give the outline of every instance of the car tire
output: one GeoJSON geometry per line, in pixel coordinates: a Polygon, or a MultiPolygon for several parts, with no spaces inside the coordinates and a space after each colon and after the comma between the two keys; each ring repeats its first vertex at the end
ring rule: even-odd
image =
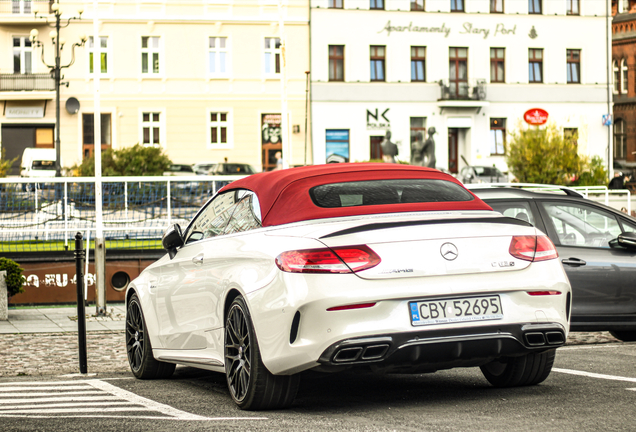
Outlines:
{"type": "Polygon", "coordinates": [[[225,367],[227,383],[230,394],[235,403],[243,410],[257,410],[280,409],[290,406],[293,402],[299,386],[299,375],[274,375],[269,372],[262,362],[258,343],[249,311],[242,295],[234,299],[227,312],[225,330],[225,367]]]}
{"type": "Polygon", "coordinates": [[[535,385],[544,381],[550,373],[555,359],[556,350],[551,350],[540,353],[530,353],[522,356],[514,357],[506,357],[498,359],[480,367],[481,370],[486,379],[495,387],[509,387],[535,385]]]}
{"type": "Polygon", "coordinates": [[[133,294],[128,302],[126,317],[126,343],[127,355],[131,371],[136,378],[143,379],[169,378],[174,372],[176,365],[171,363],[157,361],[153,356],[152,349],[143,313],[137,294],[133,294]]]}
{"type": "Polygon", "coordinates": [[[610,334],[614,337],[624,342],[632,342],[636,341],[636,331],[610,331],[610,334]]]}

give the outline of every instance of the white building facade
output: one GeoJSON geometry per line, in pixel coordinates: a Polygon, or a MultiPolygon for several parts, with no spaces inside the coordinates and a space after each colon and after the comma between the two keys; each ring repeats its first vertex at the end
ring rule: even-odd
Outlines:
{"type": "Polygon", "coordinates": [[[428,129],[434,128],[436,166],[456,173],[465,165],[494,165],[507,172],[504,153],[509,134],[522,127],[530,127],[523,115],[545,117],[565,134],[576,134],[580,154],[609,158],[607,126],[603,126],[603,117],[608,111],[606,17],[605,3],[588,0],[311,0],[312,136],[314,163],[343,160],[362,161],[381,159],[381,143],[387,130],[392,132],[391,140],[399,146],[398,161],[410,161],[412,143],[419,131],[426,140],[428,129]]]}

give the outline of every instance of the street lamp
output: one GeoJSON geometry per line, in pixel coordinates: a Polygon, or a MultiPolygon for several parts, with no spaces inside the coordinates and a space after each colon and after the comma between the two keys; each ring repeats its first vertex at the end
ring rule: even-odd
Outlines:
{"type": "Polygon", "coordinates": [[[75,61],[75,47],[83,47],[87,39],[85,35],[80,35],[80,42],[72,44],[72,59],[67,65],[61,65],[61,55],[65,42],[64,38],[60,38],[60,29],[68,27],[72,19],[80,19],[84,9],[78,9],[79,16],[62,19],[62,10],[57,1],[50,6],[55,22],[49,22],[48,15],[42,15],[38,16],[38,9],[34,6],[32,9],[36,18],[41,18],[45,20],[47,26],[54,29],[49,35],[55,48],[55,64],[51,65],[46,62],[44,58],[44,44],[37,39],[40,32],[36,29],[31,30],[30,35],[30,39],[34,47],[41,47],[41,61],[50,69],[55,81],[56,99],[56,116],[55,139],[56,161],[56,177],[61,177],[61,160],[60,137],[60,86],[65,84],[68,88],[69,82],[60,82],[64,78],[61,74],[61,69],[70,67],[75,61]]]}

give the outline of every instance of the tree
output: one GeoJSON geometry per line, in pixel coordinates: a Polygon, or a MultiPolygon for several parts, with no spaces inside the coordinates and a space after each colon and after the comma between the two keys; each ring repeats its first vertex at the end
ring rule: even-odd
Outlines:
{"type": "Polygon", "coordinates": [[[591,160],[586,157],[584,158],[585,162],[584,166],[578,177],[574,182],[574,185],[579,186],[587,186],[606,185],[608,181],[608,176],[603,159],[598,156],[594,156],[591,160]]]}
{"type": "MultiPolygon", "coordinates": [[[[109,149],[102,152],[102,172],[103,176],[158,176],[162,175],[164,171],[167,171],[172,162],[163,152],[161,148],[152,146],[144,146],[137,144],[133,146],[117,150],[109,149]]],[[[94,155],[89,158],[84,159],[80,165],[76,165],[71,168],[75,176],[90,177],[95,176],[95,164],[94,155]]]]}
{"type": "Polygon", "coordinates": [[[25,277],[22,275],[23,269],[14,261],[8,258],[0,257],[0,271],[6,270],[5,282],[6,282],[8,296],[10,297],[16,294],[24,292],[23,285],[25,281],[25,277]]]}
{"type": "Polygon", "coordinates": [[[532,183],[566,185],[570,184],[587,165],[586,158],[578,156],[576,141],[572,138],[564,137],[558,128],[553,123],[544,128],[534,127],[525,128],[520,124],[517,132],[511,133],[511,139],[508,146],[506,158],[509,170],[520,183],[532,183]]]}

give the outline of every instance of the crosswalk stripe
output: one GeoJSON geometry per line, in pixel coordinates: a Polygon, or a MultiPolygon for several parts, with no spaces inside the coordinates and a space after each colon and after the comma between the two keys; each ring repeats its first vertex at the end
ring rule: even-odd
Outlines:
{"type": "MultiPolygon", "coordinates": [[[[28,393],[30,392],[22,393],[16,393],[6,394],[0,393],[0,398],[5,397],[32,397],[64,395],[81,395],[100,394],[104,393],[102,391],[90,390],[86,390],[84,391],[80,391],[58,392],[38,392],[28,393]]],[[[0,399],[1,402],[4,399],[0,399]]]]}
{"type": "Polygon", "coordinates": [[[121,398],[117,396],[107,395],[101,396],[79,396],[49,397],[26,399],[0,399],[0,404],[11,403],[29,403],[44,402],[67,401],[69,402],[74,401],[93,401],[116,400],[120,400],[121,398]]]}
{"type": "Polygon", "coordinates": [[[78,407],[93,406],[97,407],[101,406],[124,405],[137,405],[132,402],[124,401],[116,401],[112,402],[83,402],[75,403],[71,402],[67,403],[48,403],[31,405],[19,404],[3,406],[0,406],[0,411],[5,410],[22,408],[23,409],[53,408],[58,407],[71,407],[75,406],[78,407]]]}
{"type": "MultiPolygon", "coordinates": [[[[39,414],[50,414],[73,413],[84,413],[95,412],[94,408],[62,408],[60,409],[44,409],[36,411],[39,414]]],[[[144,407],[136,407],[133,406],[129,407],[111,407],[101,408],[99,412],[112,412],[135,411],[148,411],[148,409],[144,407]]],[[[21,409],[17,409],[15,410],[10,410],[1,412],[4,414],[22,414],[31,413],[34,411],[21,409]]]]}
{"type": "Polygon", "coordinates": [[[50,390],[74,390],[91,389],[92,387],[88,385],[82,385],[70,386],[72,385],[64,386],[37,386],[23,385],[25,386],[5,387],[0,387],[0,395],[10,392],[23,391],[33,391],[50,390]]]}

